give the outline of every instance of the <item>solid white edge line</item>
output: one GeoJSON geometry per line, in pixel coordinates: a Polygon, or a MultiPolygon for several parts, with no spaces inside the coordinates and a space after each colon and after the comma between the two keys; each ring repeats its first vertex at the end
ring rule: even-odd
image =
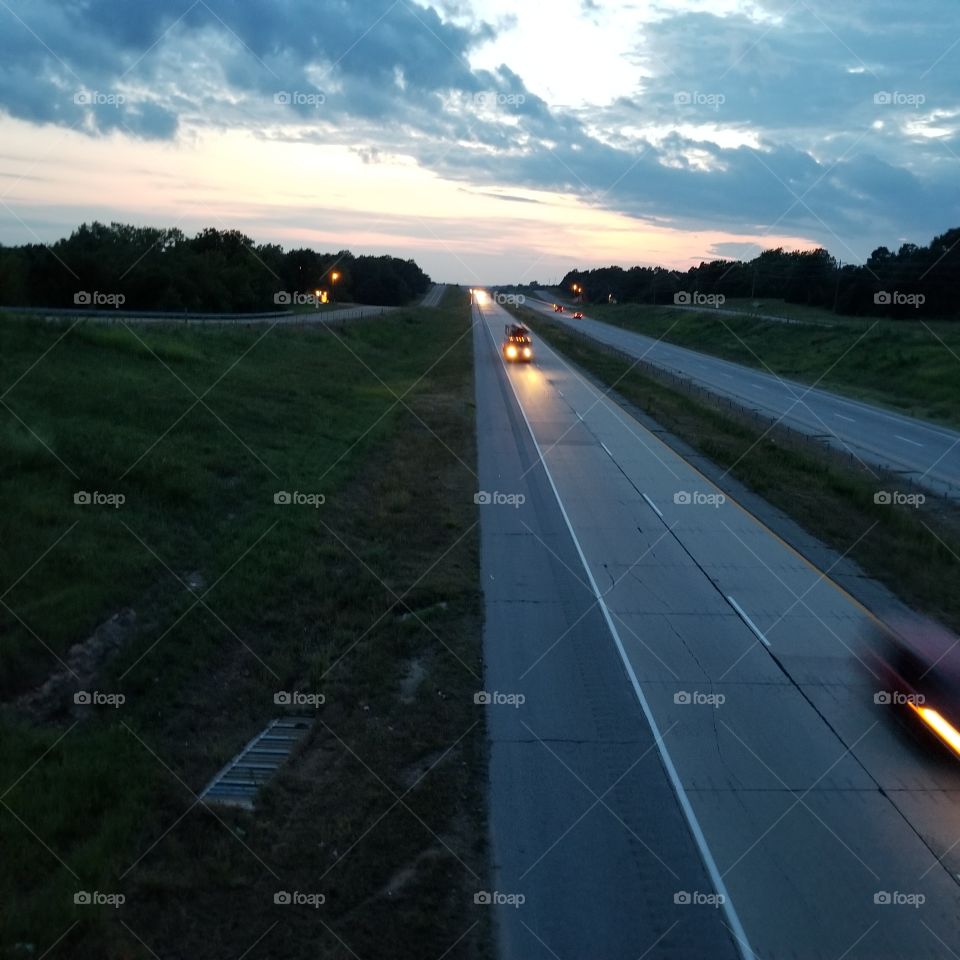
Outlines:
{"type": "Polygon", "coordinates": [[[665,517],[661,511],[652,500],[646,493],[641,493],[642,496],[651,507],[657,514],[662,520],[665,517]]]}
{"type": "Polygon", "coordinates": [[[749,617],[732,596],[726,596],[728,603],[732,606],[739,616],[755,635],[759,639],[769,648],[771,647],[770,643],[763,633],[756,626],[749,617]]]}
{"type": "MultiPolygon", "coordinates": [[[[652,711],[643,692],[608,608],[598,587],[531,425],[512,380],[508,375],[510,386],[552,490],[595,597],[610,631],[635,694],[653,734],[659,754],[715,890],[723,899],[722,906],[741,957],[745,960],[757,960],[709,847],[707,841],[663,739],[652,711]]],[[[481,313],[480,320],[485,325],[492,344],[496,351],[496,342],[492,331],[481,313]]]]}
{"type": "Polygon", "coordinates": [[[613,456],[611,452],[607,446],[601,441],[599,441],[600,445],[607,454],[609,456],[613,459],[613,456]]]}

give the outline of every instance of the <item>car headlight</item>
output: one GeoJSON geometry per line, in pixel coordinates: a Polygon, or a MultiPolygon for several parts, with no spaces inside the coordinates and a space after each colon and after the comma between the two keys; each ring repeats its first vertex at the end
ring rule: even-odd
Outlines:
{"type": "Polygon", "coordinates": [[[509,358],[515,358],[517,355],[517,350],[515,346],[509,345],[506,352],[509,358]]]}
{"type": "Polygon", "coordinates": [[[529,358],[532,356],[532,352],[530,348],[528,347],[523,349],[523,355],[525,358],[529,358]]]}

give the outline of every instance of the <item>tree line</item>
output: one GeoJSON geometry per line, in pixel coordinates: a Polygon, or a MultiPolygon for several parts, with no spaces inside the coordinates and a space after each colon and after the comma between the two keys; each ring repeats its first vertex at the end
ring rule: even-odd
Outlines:
{"type": "Polygon", "coordinates": [[[258,244],[238,230],[205,229],[190,238],[177,228],[158,228],[96,222],[82,225],[67,238],[50,245],[0,246],[0,306],[66,307],[122,303],[126,309],[150,311],[231,312],[269,311],[309,302],[320,291],[336,301],[399,306],[426,292],[432,281],[414,261],[388,256],[354,256],[351,252],[321,253],[303,247],[286,251],[278,244],[258,244]]]}
{"type": "Polygon", "coordinates": [[[570,270],[561,282],[566,291],[580,286],[588,302],[615,301],[660,304],[696,301],[699,296],[722,296],[726,298],[782,299],[789,302],[826,308],[845,315],[893,317],[903,319],[939,318],[960,319],[960,227],[935,237],[927,247],[905,242],[896,252],[879,246],[862,265],[844,264],[822,247],[811,251],[786,251],[782,248],[766,250],[752,260],[715,260],[681,271],[658,267],[608,267],[589,270],[570,270]]]}

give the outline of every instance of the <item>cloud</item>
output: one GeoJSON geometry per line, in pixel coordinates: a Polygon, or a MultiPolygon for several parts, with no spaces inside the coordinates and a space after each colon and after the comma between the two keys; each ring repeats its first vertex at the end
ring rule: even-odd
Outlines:
{"type": "MultiPolygon", "coordinates": [[[[69,4],[52,0],[9,0],[0,10],[0,106],[18,119],[75,127],[95,137],[118,133],[168,141],[190,125],[248,128],[270,139],[344,144],[369,164],[402,155],[471,188],[509,191],[518,188],[561,191],[646,221],[684,228],[803,234],[847,258],[863,258],[872,246],[907,234],[922,240],[954,223],[960,213],[958,67],[940,23],[949,22],[955,0],[879,0],[866,8],[823,1],[760,0],[719,14],[687,9],[677,0],[641,25],[633,57],[641,69],[635,93],[577,111],[552,106],[525,85],[520,63],[484,70],[471,67],[471,54],[496,40],[498,30],[463,0],[434,7],[401,0],[202,0],[190,7],[181,0],[93,0],[69,4]]],[[[593,0],[583,0],[582,16],[592,20],[602,9],[593,0]]]]}

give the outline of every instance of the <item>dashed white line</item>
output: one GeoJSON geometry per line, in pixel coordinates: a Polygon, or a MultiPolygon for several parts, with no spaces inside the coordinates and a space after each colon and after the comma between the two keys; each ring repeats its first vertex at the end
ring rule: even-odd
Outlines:
{"type": "Polygon", "coordinates": [[[760,630],[756,626],[745,612],[731,596],[726,597],[728,602],[733,608],[744,622],[759,640],[760,639],[769,649],[771,645],[768,640],[760,630]]]}
{"type": "Polygon", "coordinates": [[[662,520],[664,516],[661,511],[646,493],[640,493],[646,501],[657,514],[662,520]]]}
{"type": "Polygon", "coordinates": [[[915,446],[920,447],[925,446],[921,443],[917,442],[905,437],[898,435],[894,435],[895,438],[915,446]]]}

